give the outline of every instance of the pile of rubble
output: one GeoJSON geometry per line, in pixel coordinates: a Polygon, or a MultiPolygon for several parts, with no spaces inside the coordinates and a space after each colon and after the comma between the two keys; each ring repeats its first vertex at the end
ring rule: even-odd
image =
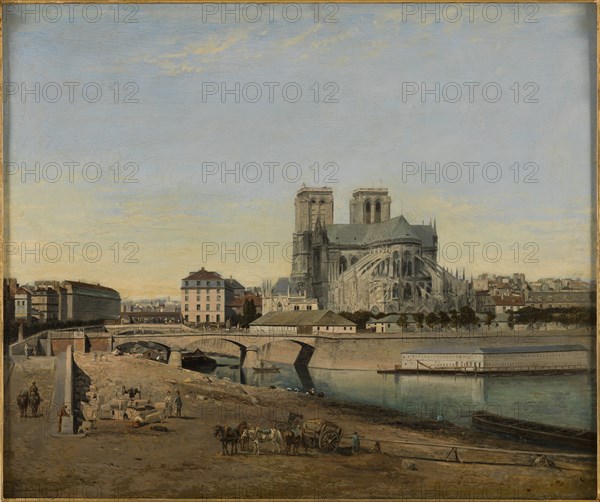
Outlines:
{"type": "Polygon", "coordinates": [[[84,419],[79,432],[86,432],[91,429],[94,429],[98,420],[113,420],[130,421],[132,426],[139,427],[148,424],[153,424],[162,422],[167,416],[166,406],[165,402],[152,402],[148,399],[111,398],[107,403],[105,397],[99,394],[95,385],[90,385],[85,397],[86,401],[80,401],[80,409],[84,419]]]}

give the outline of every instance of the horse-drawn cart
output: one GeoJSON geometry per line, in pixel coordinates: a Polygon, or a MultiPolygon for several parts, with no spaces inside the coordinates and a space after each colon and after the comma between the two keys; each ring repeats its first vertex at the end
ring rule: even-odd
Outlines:
{"type": "Polygon", "coordinates": [[[336,451],[340,443],[342,435],[342,429],[333,422],[320,419],[311,419],[303,423],[302,428],[302,432],[305,444],[309,448],[318,449],[325,453],[332,453],[336,451]]]}

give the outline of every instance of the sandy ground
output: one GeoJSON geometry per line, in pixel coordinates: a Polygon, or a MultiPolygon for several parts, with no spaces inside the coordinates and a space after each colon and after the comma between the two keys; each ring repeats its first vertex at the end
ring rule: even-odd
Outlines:
{"type": "Polygon", "coordinates": [[[527,466],[533,456],[459,450],[463,463],[443,461],[450,449],[427,446],[425,442],[541,451],[545,448],[496,438],[445,424],[417,422],[392,411],[363,406],[343,404],[286,391],[254,388],[208,378],[200,374],[132,357],[103,355],[96,359],[92,354],[78,354],[75,361],[108,400],[120,393],[121,385],[142,387],[142,397],[155,401],[163,400],[167,390],[180,389],[183,399],[183,418],[168,418],[163,424],[169,432],[152,431],[149,427],[134,428],[124,421],[103,420],[86,438],[54,438],[46,432],[57,425],[49,399],[53,382],[52,371],[28,368],[26,364],[13,368],[6,391],[5,462],[4,494],[9,497],[74,498],[261,498],[408,498],[431,499],[461,498],[488,499],[578,499],[595,498],[596,474],[594,461],[550,455],[551,465],[527,466]],[[317,417],[334,421],[342,427],[344,437],[338,451],[332,454],[301,450],[298,456],[273,453],[270,445],[262,445],[258,456],[245,452],[229,456],[222,455],[221,443],[213,437],[212,431],[215,424],[236,425],[244,419],[252,426],[283,427],[289,412],[301,413],[305,419],[317,417]],[[32,379],[37,380],[44,403],[45,416],[20,420],[14,404],[19,390],[26,387],[32,379]],[[349,437],[355,430],[363,437],[361,454],[352,456],[349,437]],[[375,438],[382,442],[384,454],[368,453],[375,438]],[[423,445],[403,445],[393,441],[416,441],[423,445]]]}

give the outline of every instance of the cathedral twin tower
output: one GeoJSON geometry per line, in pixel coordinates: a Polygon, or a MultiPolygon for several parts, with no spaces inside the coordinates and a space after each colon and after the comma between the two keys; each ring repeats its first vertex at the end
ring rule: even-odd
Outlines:
{"type": "MultiPolygon", "coordinates": [[[[333,224],[334,212],[334,201],[332,188],[328,187],[316,188],[303,187],[298,191],[295,201],[295,233],[314,231],[318,218],[323,226],[333,224]]],[[[362,188],[354,191],[350,203],[350,224],[358,224],[379,223],[390,219],[390,212],[391,200],[386,189],[374,189],[362,188]]]]}

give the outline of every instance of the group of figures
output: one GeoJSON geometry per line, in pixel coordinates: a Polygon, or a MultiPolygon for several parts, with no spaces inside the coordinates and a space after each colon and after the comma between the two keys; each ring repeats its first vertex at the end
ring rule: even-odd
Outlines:
{"type": "Polygon", "coordinates": [[[17,404],[21,418],[27,418],[27,410],[30,409],[32,417],[37,417],[40,403],[42,399],[41,398],[35,381],[33,381],[28,389],[22,390],[17,397],[17,404]]]}
{"type": "Polygon", "coordinates": [[[179,389],[175,389],[175,397],[173,398],[170,391],[167,391],[167,394],[165,398],[165,418],[170,418],[173,414],[173,406],[175,406],[175,418],[181,418],[182,406],[183,404],[179,389]]]}
{"type": "Polygon", "coordinates": [[[26,342],[23,349],[25,355],[27,359],[31,356],[37,356],[37,347],[36,345],[32,345],[30,346],[28,342],[26,342]]]}
{"type": "Polygon", "coordinates": [[[306,453],[310,449],[317,449],[326,453],[333,453],[338,448],[342,433],[341,428],[329,421],[318,419],[314,419],[303,422],[301,416],[290,412],[287,425],[282,428],[273,428],[249,427],[246,421],[242,421],[237,427],[216,425],[213,430],[213,435],[222,443],[222,455],[238,454],[238,445],[241,451],[250,451],[259,456],[261,443],[271,443],[273,447],[273,452],[281,453],[280,443],[284,445],[287,455],[298,455],[298,449],[302,446],[306,453]]]}

